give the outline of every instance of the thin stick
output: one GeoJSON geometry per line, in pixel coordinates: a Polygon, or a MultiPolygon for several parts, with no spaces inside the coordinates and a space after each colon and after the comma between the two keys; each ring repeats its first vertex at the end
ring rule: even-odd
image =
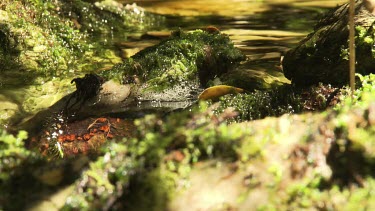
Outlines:
{"type": "Polygon", "coordinates": [[[354,38],[355,34],[354,22],[355,4],[355,0],[350,0],[349,13],[349,70],[350,80],[351,96],[353,99],[355,87],[355,42],[354,38]]]}

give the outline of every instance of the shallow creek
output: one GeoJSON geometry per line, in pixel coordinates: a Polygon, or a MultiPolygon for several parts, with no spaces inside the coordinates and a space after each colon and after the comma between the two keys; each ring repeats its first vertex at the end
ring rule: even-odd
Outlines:
{"type": "MultiPolygon", "coordinates": [[[[295,0],[218,0],[173,0],[169,1],[157,0],[139,0],[134,3],[148,11],[166,16],[166,24],[151,31],[140,31],[119,37],[114,37],[113,40],[105,41],[108,45],[112,45],[121,48],[121,57],[125,58],[148,46],[154,45],[163,38],[169,35],[171,31],[179,29],[190,30],[212,26],[216,27],[223,33],[228,34],[238,48],[240,48],[246,55],[248,59],[245,67],[264,74],[268,74],[276,77],[281,81],[285,83],[289,82],[283,75],[280,65],[280,60],[284,52],[295,45],[308,33],[312,30],[314,25],[321,15],[330,8],[331,8],[346,1],[340,0],[315,1],[295,0]]],[[[8,88],[0,87],[0,94],[7,93],[5,96],[11,96],[13,102],[17,102],[21,104],[26,100],[22,88],[8,88]]],[[[127,1],[119,1],[125,4],[134,2],[127,1]]],[[[56,101],[63,96],[60,95],[55,97],[56,101]]],[[[72,86],[70,91],[73,91],[74,86],[72,86]]]]}
{"type": "MultiPolygon", "coordinates": [[[[326,10],[346,2],[342,0],[316,0],[312,1],[300,0],[194,0],[173,0],[169,1],[155,0],[139,0],[134,2],[148,11],[164,15],[167,17],[167,28],[161,30],[167,32],[180,28],[190,30],[188,29],[204,28],[208,26],[215,26],[224,33],[229,35],[236,45],[239,48],[246,54],[250,62],[247,63],[248,68],[262,72],[266,72],[277,77],[284,82],[289,82],[283,75],[279,66],[281,57],[285,51],[294,46],[308,33],[312,31],[316,22],[326,10]]],[[[162,37],[165,33],[149,32],[149,34],[162,37]]],[[[130,3],[130,1],[119,1],[125,3],[130,3]]],[[[147,47],[147,41],[142,41],[147,47]]]]}

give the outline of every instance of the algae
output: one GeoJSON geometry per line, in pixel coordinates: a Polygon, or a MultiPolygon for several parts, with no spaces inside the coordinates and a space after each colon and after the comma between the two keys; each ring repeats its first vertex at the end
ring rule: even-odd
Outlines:
{"type": "Polygon", "coordinates": [[[301,95],[295,91],[289,85],[285,85],[274,89],[268,90],[255,90],[251,92],[243,94],[231,95],[227,95],[220,98],[220,104],[216,112],[220,113],[224,111],[227,107],[233,107],[238,113],[234,120],[235,121],[242,121],[260,119],[271,116],[279,116],[283,114],[290,113],[300,113],[303,109],[303,103],[301,95]]]}

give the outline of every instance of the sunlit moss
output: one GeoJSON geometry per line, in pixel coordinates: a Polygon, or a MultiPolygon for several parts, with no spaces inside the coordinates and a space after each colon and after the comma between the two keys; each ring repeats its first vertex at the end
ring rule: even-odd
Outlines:
{"type": "Polygon", "coordinates": [[[199,77],[200,83],[204,87],[208,81],[214,79],[214,77],[219,76],[226,72],[237,63],[245,59],[241,51],[236,48],[227,35],[216,33],[211,33],[200,30],[189,32],[177,31],[168,39],[164,40],[159,44],[148,48],[138,53],[134,56],[123,63],[115,66],[111,71],[105,71],[102,75],[108,79],[113,79],[122,83],[126,83],[129,79],[135,76],[144,83],[148,85],[145,89],[152,90],[161,91],[187,81],[192,84],[196,84],[199,77]]]}
{"type": "Polygon", "coordinates": [[[286,188],[287,196],[288,197],[279,199],[277,195],[273,200],[271,197],[271,203],[258,207],[262,210],[271,207],[278,207],[278,209],[308,209],[315,208],[313,209],[344,210],[350,210],[375,209],[374,199],[375,201],[374,188],[374,181],[371,177],[366,179],[366,187],[361,188],[357,187],[340,189],[337,185],[326,189],[320,189],[321,180],[318,176],[314,179],[310,180],[305,180],[290,186],[286,188]]]}
{"type": "MultiPolygon", "coordinates": [[[[328,158],[337,163],[339,168],[332,167],[333,171],[331,182],[322,173],[316,171],[293,183],[286,183],[282,180],[289,171],[276,162],[267,162],[269,156],[273,156],[274,152],[265,150],[270,144],[275,145],[283,143],[291,138],[289,130],[281,127],[292,127],[291,118],[284,117],[280,125],[274,124],[268,128],[256,127],[252,123],[227,124],[228,119],[234,116],[234,110],[227,109],[220,113],[214,113],[217,105],[211,106],[203,102],[190,111],[176,112],[162,118],[156,115],[148,115],[141,119],[136,120],[137,129],[133,138],[129,138],[110,143],[102,148],[101,154],[96,160],[91,162],[88,169],[76,180],[74,192],[67,198],[63,209],[67,210],[76,209],[102,209],[106,206],[120,208],[147,208],[154,205],[162,209],[166,207],[168,202],[175,196],[174,192],[182,184],[178,182],[184,180],[188,181],[189,174],[196,162],[212,158],[233,161],[240,161],[241,165],[251,165],[258,161],[265,165],[266,174],[272,177],[270,182],[266,185],[268,197],[267,205],[259,207],[265,209],[275,207],[288,209],[321,208],[344,208],[372,206],[373,194],[372,174],[373,146],[365,140],[372,134],[372,126],[367,126],[369,119],[367,109],[373,100],[361,97],[363,101],[362,114],[366,115],[362,122],[358,112],[349,112],[331,111],[330,115],[321,115],[321,119],[330,123],[320,125],[320,133],[312,129],[305,132],[310,134],[310,140],[298,144],[313,144],[331,137],[332,143],[343,141],[341,150],[331,152],[338,157],[328,158]],[[342,170],[343,176],[353,177],[348,172],[348,157],[369,169],[358,171],[360,177],[364,177],[364,187],[352,189],[343,183],[337,183],[340,188],[336,187],[335,181],[340,181],[336,173],[342,170]],[[360,160],[355,156],[363,152],[366,160],[360,160]],[[329,134],[322,129],[333,132],[333,136],[323,136],[329,134]],[[358,145],[347,145],[350,141],[358,145]],[[137,206],[141,200],[144,206],[137,206]],[[362,131],[362,127],[369,129],[362,131]],[[341,119],[339,124],[336,119],[341,119]],[[283,135],[279,134],[284,131],[283,135]]],[[[362,95],[372,94],[362,88],[362,95]]],[[[343,105],[356,109],[351,105],[347,104],[343,105]]]]}
{"type": "MultiPolygon", "coordinates": [[[[103,67],[107,68],[123,61],[108,43],[113,41],[113,35],[125,39],[128,34],[132,32],[156,28],[164,23],[164,17],[148,13],[136,5],[126,6],[110,0],[96,4],[78,0],[71,1],[35,0],[15,1],[7,0],[1,2],[0,17],[0,61],[2,78],[0,79],[2,87],[9,89],[22,87],[23,96],[25,100],[21,99],[24,103],[20,108],[27,112],[34,113],[49,106],[64,95],[73,90],[70,81],[75,77],[82,75],[87,72],[92,72],[103,67]],[[51,92],[59,94],[51,96],[51,92]]],[[[4,122],[8,121],[11,117],[2,115],[4,122]]]]}
{"type": "Polygon", "coordinates": [[[297,113],[301,111],[303,107],[303,103],[300,95],[295,93],[291,87],[286,86],[268,90],[257,90],[245,94],[229,95],[224,96],[220,98],[220,105],[217,110],[218,113],[220,113],[226,108],[231,107],[235,108],[239,115],[235,117],[235,121],[239,121],[259,119],[269,116],[279,116],[286,113],[297,113]]]}
{"type": "Polygon", "coordinates": [[[15,138],[12,134],[7,134],[5,130],[0,130],[1,135],[0,138],[0,159],[1,165],[0,170],[0,181],[3,181],[9,179],[17,168],[17,166],[21,165],[32,153],[24,147],[24,140],[27,139],[27,132],[23,131],[19,131],[18,135],[15,138]]]}
{"type": "MultiPolygon", "coordinates": [[[[172,114],[165,121],[154,115],[149,115],[142,119],[136,121],[137,129],[135,138],[121,140],[123,143],[116,144],[112,143],[102,149],[107,152],[94,163],[90,165],[90,169],[86,171],[77,183],[77,188],[74,194],[84,195],[84,201],[80,203],[91,208],[100,208],[113,197],[108,193],[112,192],[119,193],[118,197],[130,200],[126,206],[133,206],[140,201],[145,200],[145,207],[150,206],[153,200],[158,200],[158,206],[165,208],[166,204],[171,198],[178,185],[178,181],[189,176],[192,164],[206,157],[220,157],[224,159],[234,160],[241,156],[245,156],[247,151],[239,150],[241,141],[248,132],[246,128],[234,125],[230,128],[226,128],[225,117],[218,117],[217,121],[212,122],[212,118],[216,116],[206,104],[202,103],[200,108],[196,107],[194,113],[187,112],[172,114]],[[123,192],[126,187],[131,189],[135,196],[128,196],[123,192]],[[92,193],[99,191],[100,185],[101,195],[93,197],[92,193]],[[133,191],[133,185],[137,188],[133,191]],[[143,198],[144,194],[149,197],[143,198]]],[[[68,199],[65,206],[66,209],[80,208],[74,200],[68,199]]],[[[250,149],[252,144],[248,142],[246,148],[250,149]]]]}

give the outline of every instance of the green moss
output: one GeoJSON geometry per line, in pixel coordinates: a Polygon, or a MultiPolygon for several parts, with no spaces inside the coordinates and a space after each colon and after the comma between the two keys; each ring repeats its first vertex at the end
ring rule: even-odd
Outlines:
{"type": "MultiPolygon", "coordinates": [[[[348,35],[349,33],[345,19],[348,16],[341,12],[347,9],[347,3],[334,9],[318,22],[314,29],[314,32],[310,33],[298,46],[288,51],[283,60],[283,68],[285,76],[298,86],[306,86],[322,82],[328,84],[339,85],[341,86],[349,83],[348,58],[349,51],[348,44],[348,35]]],[[[356,72],[366,75],[370,73],[374,73],[375,56],[374,39],[374,19],[361,4],[356,4],[356,10],[358,13],[356,16],[356,33],[355,37],[356,51],[356,72]]]]}
{"type": "Polygon", "coordinates": [[[28,168],[40,160],[40,155],[36,153],[25,148],[25,143],[24,142],[27,138],[27,132],[23,131],[19,131],[17,135],[15,136],[8,134],[5,130],[0,127],[0,209],[8,210],[11,209],[20,209],[23,205],[23,200],[29,192],[27,191],[19,192],[20,189],[33,186],[37,184],[33,179],[28,168]],[[18,203],[8,203],[14,200],[18,203]]]}
{"type": "Polygon", "coordinates": [[[128,188],[131,192],[126,193],[120,200],[128,201],[118,206],[125,210],[137,210],[141,211],[154,210],[156,211],[161,210],[166,210],[168,206],[168,203],[172,197],[175,186],[175,178],[170,178],[171,173],[165,171],[158,168],[151,171],[141,175],[138,175],[138,177],[133,177],[128,188]]]}
{"type": "Polygon", "coordinates": [[[109,200],[115,199],[123,192],[123,188],[128,184],[129,178],[137,167],[137,163],[132,156],[127,156],[128,148],[124,145],[120,145],[113,143],[107,147],[107,149],[103,156],[99,157],[95,162],[90,163],[89,169],[83,173],[80,179],[76,183],[76,189],[74,190],[75,194],[67,198],[65,205],[62,209],[64,210],[81,209],[98,209],[102,208],[107,204],[109,200]]]}
{"type": "Polygon", "coordinates": [[[220,98],[220,104],[216,112],[220,113],[224,111],[227,107],[232,107],[240,114],[234,118],[234,121],[239,121],[252,120],[264,118],[270,116],[279,116],[286,113],[297,113],[301,112],[303,108],[303,103],[300,94],[294,92],[292,87],[286,85],[281,87],[280,87],[269,90],[255,90],[255,91],[243,94],[231,95],[226,95],[220,98]]]}
{"type": "MultiPolygon", "coordinates": [[[[113,42],[113,36],[125,39],[130,33],[157,28],[165,22],[163,17],[145,12],[143,9],[135,6],[124,6],[114,1],[109,0],[95,4],[79,0],[70,1],[52,0],[30,0],[18,1],[4,0],[0,12],[0,66],[2,66],[0,79],[1,87],[8,89],[23,89],[16,91],[23,92],[24,99],[20,99],[23,103],[22,109],[28,112],[34,113],[52,104],[47,102],[54,102],[70,91],[72,87],[69,83],[73,78],[104,67],[108,68],[122,61],[108,42],[113,42]],[[58,92],[58,95],[51,95],[52,92],[58,92]]],[[[9,121],[10,117],[2,115],[5,119],[0,120],[9,121]]]]}
{"type": "Polygon", "coordinates": [[[7,134],[5,130],[0,130],[1,135],[0,138],[0,159],[1,165],[0,170],[0,181],[6,181],[14,174],[14,170],[26,160],[32,153],[24,147],[24,140],[27,139],[27,132],[23,131],[19,131],[18,135],[15,138],[13,135],[7,134]]]}
{"type": "Polygon", "coordinates": [[[108,0],[94,5],[90,3],[79,0],[69,1],[68,2],[47,0],[48,1],[30,0],[26,0],[22,2],[16,1],[6,1],[4,8],[1,12],[5,18],[0,20],[1,27],[0,34],[0,42],[3,47],[0,53],[0,64],[6,64],[4,71],[9,70],[20,69],[25,72],[33,74],[38,73],[46,78],[56,76],[73,76],[72,72],[88,71],[92,71],[105,65],[118,63],[122,60],[112,53],[108,53],[108,47],[102,41],[110,38],[110,33],[115,31],[123,35],[127,31],[154,28],[163,22],[163,18],[159,16],[146,13],[140,8],[135,6],[123,7],[118,3],[108,0]],[[92,35],[96,33],[105,34],[100,40],[92,35]]]}
{"type": "MultiPolygon", "coordinates": [[[[101,153],[98,158],[90,163],[89,167],[75,182],[75,190],[65,202],[64,210],[81,209],[87,210],[96,209],[102,209],[106,206],[122,209],[128,208],[147,209],[151,206],[163,209],[173,197],[180,181],[188,178],[194,163],[207,159],[214,158],[222,160],[237,161],[243,165],[254,165],[258,162],[265,166],[265,173],[272,178],[265,186],[268,198],[267,205],[259,208],[268,208],[277,207],[281,209],[332,208],[351,208],[355,206],[368,207],[372,208],[373,193],[373,151],[372,141],[368,142],[367,138],[373,136],[373,125],[368,125],[369,105],[374,102],[373,98],[364,96],[373,96],[373,92],[368,84],[372,84],[369,79],[374,76],[363,77],[363,84],[360,100],[364,105],[358,104],[361,112],[335,111],[316,119],[327,122],[314,124],[308,120],[303,120],[313,128],[320,128],[307,130],[310,135],[309,141],[298,144],[313,144],[326,143],[327,137],[339,146],[340,150],[333,150],[331,155],[327,157],[329,161],[333,160],[337,167],[332,164],[333,175],[332,183],[318,170],[294,182],[289,183],[283,180],[288,174],[288,169],[273,160],[274,152],[266,150],[269,145],[280,146],[290,145],[289,139],[293,139],[288,128],[294,126],[296,117],[284,117],[283,121],[270,124],[265,128],[260,121],[254,123],[228,124],[228,119],[234,115],[233,110],[227,109],[222,112],[215,111],[217,105],[211,106],[203,102],[196,106],[190,111],[177,112],[163,118],[156,115],[149,115],[135,121],[137,129],[133,138],[125,139],[110,143],[103,147],[101,153]],[[364,187],[352,189],[342,183],[337,182],[341,189],[337,188],[335,182],[339,181],[341,177],[353,177],[346,167],[355,165],[348,163],[349,159],[357,162],[358,166],[366,166],[367,170],[352,169],[365,179],[364,187]],[[362,154],[365,159],[358,159],[358,154],[362,154]]],[[[341,109],[348,107],[355,108],[344,100],[341,109]]],[[[258,177],[259,182],[264,178],[258,177]]],[[[311,115],[306,117],[312,119],[311,115]]]]}
{"type": "Polygon", "coordinates": [[[287,198],[276,199],[271,203],[260,207],[278,207],[278,209],[309,209],[346,210],[359,210],[368,209],[370,210],[375,208],[374,199],[375,201],[374,188],[374,181],[371,177],[366,179],[366,187],[360,188],[357,187],[340,189],[339,187],[335,186],[323,190],[319,189],[320,180],[318,176],[313,180],[306,180],[287,187],[287,198]]]}
{"type": "MultiPolygon", "coordinates": [[[[193,163],[208,157],[218,157],[225,159],[234,160],[245,156],[248,150],[240,150],[240,143],[249,132],[246,128],[235,125],[227,127],[225,122],[226,116],[219,117],[217,123],[210,120],[217,117],[205,103],[201,103],[201,108],[195,107],[193,113],[187,111],[170,115],[165,121],[154,115],[149,115],[142,119],[135,122],[137,129],[135,137],[131,139],[125,139],[120,143],[112,143],[103,148],[105,154],[94,163],[90,165],[90,169],[83,174],[76,184],[76,190],[72,197],[76,195],[84,195],[84,201],[79,203],[73,200],[68,199],[65,206],[67,210],[81,208],[78,204],[88,205],[89,209],[101,207],[114,197],[108,193],[113,192],[118,193],[117,197],[130,201],[124,205],[119,200],[119,206],[135,206],[140,209],[149,208],[156,200],[159,207],[165,207],[167,202],[173,197],[175,189],[178,185],[177,181],[188,178],[193,163]],[[123,188],[129,188],[131,197],[125,194],[123,188]],[[141,201],[145,201],[144,206],[136,206],[141,201]],[[181,158],[175,158],[173,153],[178,153],[181,158]],[[95,194],[101,189],[100,196],[95,194]]],[[[247,142],[246,148],[259,147],[259,143],[247,142]]]]}
{"type": "Polygon", "coordinates": [[[137,76],[143,82],[147,84],[146,90],[152,90],[161,91],[187,81],[196,84],[198,78],[200,79],[201,85],[205,86],[208,81],[218,75],[221,75],[227,71],[236,63],[245,59],[244,55],[237,49],[233,45],[228,36],[218,33],[210,33],[199,30],[188,32],[179,31],[175,32],[173,36],[163,41],[159,44],[148,48],[138,53],[123,63],[116,66],[111,70],[103,73],[104,77],[125,83],[130,78],[137,76]]]}

